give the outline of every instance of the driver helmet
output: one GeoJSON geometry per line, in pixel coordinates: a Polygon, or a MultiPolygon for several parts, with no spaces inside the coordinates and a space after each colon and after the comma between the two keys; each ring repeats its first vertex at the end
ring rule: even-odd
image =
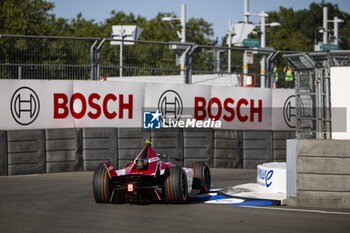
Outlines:
{"type": "Polygon", "coordinates": [[[139,159],[137,160],[136,161],[136,166],[135,164],[136,169],[140,170],[144,170],[148,168],[148,159],[139,159]]]}

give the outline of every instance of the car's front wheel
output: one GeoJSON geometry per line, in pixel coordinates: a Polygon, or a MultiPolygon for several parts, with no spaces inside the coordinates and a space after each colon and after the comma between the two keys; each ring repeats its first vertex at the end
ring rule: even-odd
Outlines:
{"type": "Polygon", "coordinates": [[[200,190],[201,193],[208,193],[211,187],[211,179],[209,167],[207,163],[205,162],[195,162],[193,165],[193,183],[192,188],[200,190]]]}

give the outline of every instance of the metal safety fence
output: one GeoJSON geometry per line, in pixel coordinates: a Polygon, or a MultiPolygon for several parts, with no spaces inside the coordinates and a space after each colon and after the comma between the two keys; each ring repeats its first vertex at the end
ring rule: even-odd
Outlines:
{"type": "Polygon", "coordinates": [[[284,57],[288,62],[292,64],[295,69],[295,91],[296,107],[295,116],[297,121],[296,124],[296,137],[302,139],[311,139],[315,138],[320,139],[330,139],[332,130],[332,116],[330,86],[330,68],[338,66],[350,66],[350,51],[332,51],[328,52],[308,53],[303,53],[284,55],[284,57]]]}
{"type": "MultiPolygon", "coordinates": [[[[286,51],[276,51],[270,48],[250,48],[213,46],[199,45],[191,43],[169,42],[116,40],[109,38],[61,37],[44,36],[0,35],[0,79],[63,79],[86,80],[98,80],[108,77],[116,78],[124,77],[176,76],[183,82],[192,83],[192,76],[210,75],[218,79],[224,79],[228,77],[235,80],[232,85],[251,87],[284,88],[294,88],[297,73],[293,74],[293,82],[287,82],[285,70],[286,62],[282,55],[295,54],[300,54],[300,52],[286,51]],[[262,63],[263,58],[267,61],[262,63]]],[[[349,59],[342,54],[316,53],[312,55],[316,60],[321,58],[330,66],[349,64],[349,59]]]]}
{"type": "Polygon", "coordinates": [[[170,48],[177,43],[156,42],[148,41],[126,41],[114,40],[107,38],[102,39],[96,47],[95,53],[96,61],[95,59],[96,70],[95,74],[92,74],[92,79],[97,79],[100,77],[113,77],[136,76],[149,76],[172,75],[179,75],[180,70],[177,64],[177,51],[170,48]]]}
{"type": "Polygon", "coordinates": [[[249,65],[249,72],[244,73],[243,66],[244,55],[247,48],[235,47],[230,48],[226,47],[196,45],[192,43],[168,42],[113,40],[109,38],[95,38],[36,36],[10,35],[0,35],[0,79],[64,79],[87,80],[98,80],[104,77],[160,76],[176,75],[186,77],[189,82],[191,75],[217,74],[217,76],[232,75],[242,78],[238,83],[245,83],[245,78],[254,77],[256,87],[261,85],[260,76],[264,76],[264,79],[268,79],[268,74],[261,74],[259,60],[260,53],[264,49],[248,49],[256,54],[257,59],[249,65]]]}
{"type": "Polygon", "coordinates": [[[91,60],[91,49],[96,42],[100,39],[96,38],[55,37],[31,36],[19,36],[13,35],[11,36],[1,35],[0,42],[0,77],[3,79],[83,79],[90,79],[90,74],[92,65],[91,60]]]}

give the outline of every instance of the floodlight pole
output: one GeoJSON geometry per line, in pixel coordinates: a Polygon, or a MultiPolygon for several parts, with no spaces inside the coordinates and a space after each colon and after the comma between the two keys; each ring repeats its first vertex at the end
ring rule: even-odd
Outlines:
{"type": "Polygon", "coordinates": [[[244,0],[244,23],[247,24],[249,23],[249,0],[244,0]]]}
{"type": "Polygon", "coordinates": [[[327,44],[328,42],[328,9],[327,7],[323,7],[323,44],[327,44]]]}
{"type": "MultiPolygon", "coordinates": [[[[180,20],[181,24],[181,35],[178,36],[181,37],[181,43],[185,43],[186,41],[186,6],[185,4],[181,4],[181,16],[180,18],[164,17],[162,19],[163,21],[180,20]]],[[[180,56],[180,73],[183,78],[184,78],[184,82],[186,83],[186,74],[185,69],[189,69],[186,66],[186,52],[182,52],[180,56]]],[[[180,34],[178,31],[176,32],[180,34]]]]}
{"type": "Polygon", "coordinates": [[[342,22],[339,20],[338,21],[338,17],[334,17],[334,34],[335,38],[334,40],[334,44],[338,45],[339,41],[339,35],[338,22],[342,22]]]}
{"type": "Polygon", "coordinates": [[[120,60],[119,64],[120,68],[119,67],[120,71],[120,75],[118,76],[123,77],[123,51],[124,35],[124,30],[122,27],[120,30],[121,39],[120,50],[120,55],[119,53],[120,57],[119,55],[120,60]]]}
{"type": "MultiPolygon", "coordinates": [[[[181,42],[184,43],[186,42],[186,6],[187,5],[183,4],[181,6],[181,19],[180,17],[181,25],[181,42]]],[[[186,80],[185,71],[186,58],[186,54],[187,53],[183,52],[180,57],[180,64],[181,76],[185,77],[184,78],[184,80],[186,80]]]]}
{"type": "MultiPolygon", "coordinates": [[[[249,0],[244,0],[244,23],[247,24],[249,23],[249,16],[257,16],[261,17],[261,24],[260,22],[261,30],[261,48],[265,48],[266,46],[266,26],[280,26],[280,24],[274,23],[268,24],[266,25],[265,21],[268,16],[268,14],[267,13],[263,11],[259,14],[251,14],[249,11],[249,0]]],[[[260,72],[261,88],[265,88],[265,77],[266,79],[265,72],[266,55],[262,55],[260,63],[260,72]]],[[[244,83],[244,86],[246,81],[244,77],[248,74],[248,65],[246,59],[246,55],[247,53],[245,49],[243,57],[243,85],[244,83]]]]}
{"type": "MultiPolygon", "coordinates": [[[[244,50],[243,59],[243,76],[242,74],[243,82],[243,86],[247,85],[246,84],[246,78],[248,74],[248,66],[246,58],[247,54],[247,52],[248,51],[244,50]]],[[[244,19],[244,23],[247,24],[249,23],[249,0],[244,0],[244,10],[243,15],[244,19]]]]}
{"type": "MultiPolygon", "coordinates": [[[[261,17],[261,48],[265,48],[266,46],[266,29],[265,20],[267,16],[268,18],[268,14],[263,11],[258,15],[261,17]]],[[[266,59],[265,55],[262,55],[260,63],[260,76],[261,88],[265,88],[265,65],[266,59]]]]}
{"type": "Polygon", "coordinates": [[[333,22],[334,24],[334,41],[331,43],[337,45],[339,44],[339,32],[338,23],[340,23],[344,22],[343,20],[338,18],[339,17],[334,17],[334,20],[328,20],[328,9],[327,7],[323,7],[323,41],[323,45],[329,43],[328,38],[328,22],[333,22]]]}
{"type": "Polygon", "coordinates": [[[335,16],[334,19],[335,20],[328,20],[328,22],[333,22],[334,24],[334,39],[333,44],[338,45],[339,43],[339,30],[338,23],[343,23],[344,21],[335,16]]]}

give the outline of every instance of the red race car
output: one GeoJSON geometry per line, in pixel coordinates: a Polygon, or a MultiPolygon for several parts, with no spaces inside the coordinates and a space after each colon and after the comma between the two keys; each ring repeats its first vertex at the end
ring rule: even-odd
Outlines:
{"type": "Polygon", "coordinates": [[[93,192],[94,200],[98,203],[141,203],[159,201],[165,201],[168,203],[185,203],[189,196],[199,193],[208,193],[211,186],[210,170],[206,162],[194,162],[192,169],[173,165],[169,160],[169,156],[165,154],[156,154],[152,148],[151,143],[147,140],[145,146],[134,160],[124,169],[115,170],[109,162],[105,162],[102,166],[95,169],[93,177],[93,192]]]}

